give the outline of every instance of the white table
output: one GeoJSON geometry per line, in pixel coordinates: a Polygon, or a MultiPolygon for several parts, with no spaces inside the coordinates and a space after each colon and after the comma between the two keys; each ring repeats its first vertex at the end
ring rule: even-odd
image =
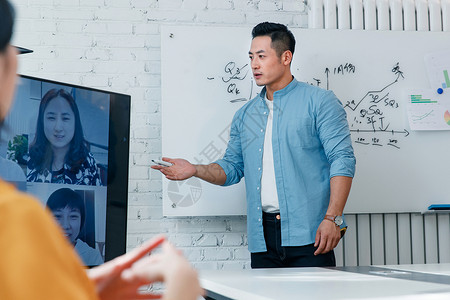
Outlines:
{"type": "Polygon", "coordinates": [[[276,269],[223,270],[199,270],[201,284],[208,292],[208,297],[215,299],[243,299],[247,300],[294,299],[334,300],[339,299],[394,299],[398,300],[415,299],[425,300],[436,299],[450,299],[450,264],[436,265],[383,266],[340,268],[298,268],[276,269]]]}
{"type": "Polygon", "coordinates": [[[403,265],[390,265],[380,266],[378,267],[382,267],[395,270],[408,271],[418,272],[430,274],[445,275],[450,276],[450,263],[444,263],[440,264],[425,264],[403,265]]]}

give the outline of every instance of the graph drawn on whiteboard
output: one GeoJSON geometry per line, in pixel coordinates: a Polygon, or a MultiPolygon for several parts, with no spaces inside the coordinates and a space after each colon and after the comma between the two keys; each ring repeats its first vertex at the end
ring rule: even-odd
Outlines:
{"type": "Polygon", "coordinates": [[[397,118],[396,115],[401,108],[401,102],[397,95],[393,92],[397,87],[396,85],[405,78],[404,72],[402,71],[400,63],[394,63],[391,68],[386,70],[385,84],[376,86],[374,83],[373,88],[355,95],[354,98],[350,98],[345,94],[340,95],[338,90],[332,88],[340,85],[351,86],[356,86],[355,77],[350,75],[360,75],[362,70],[356,65],[348,62],[334,67],[326,67],[323,72],[324,80],[319,77],[315,77],[308,81],[311,84],[328,89],[332,89],[343,104],[346,110],[351,134],[354,143],[361,146],[390,147],[396,149],[400,149],[401,145],[401,141],[409,135],[409,131],[403,127],[397,126],[403,124],[392,125],[397,118]]]}

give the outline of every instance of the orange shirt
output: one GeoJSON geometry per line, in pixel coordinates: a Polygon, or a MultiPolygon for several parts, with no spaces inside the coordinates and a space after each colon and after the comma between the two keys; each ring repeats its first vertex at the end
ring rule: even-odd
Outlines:
{"type": "Polygon", "coordinates": [[[41,300],[62,299],[66,300],[75,299],[98,299],[94,285],[88,278],[79,258],[66,240],[50,213],[35,199],[23,193],[17,191],[12,185],[0,180],[0,299],[28,300],[33,299],[41,300]]]}

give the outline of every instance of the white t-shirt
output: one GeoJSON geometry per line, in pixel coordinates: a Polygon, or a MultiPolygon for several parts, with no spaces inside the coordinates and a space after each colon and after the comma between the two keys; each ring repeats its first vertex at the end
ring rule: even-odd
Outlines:
{"type": "Polygon", "coordinates": [[[12,161],[0,156],[0,177],[6,181],[26,181],[26,177],[24,172],[18,164],[12,161]]]}
{"type": "Polygon", "coordinates": [[[94,266],[99,265],[103,263],[103,260],[100,253],[97,249],[91,248],[88,244],[83,241],[77,238],[75,246],[75,249],[78,254],[83,261],[83,263],[87,266],[94,266]]]}
{"type": "Polygon", "coordinates": [[[265,100],[269,110],[269,114],[266,128],[264,144],[263,161],[263,169],[261,181],[261,196],[262,208],[264,212],[274,213],[275,212],[279,212],[279,206],[276,183],[275,176],[273,154],[272,139],[273,117],[273,101],[267,100],[267,94],[265,100]]]}

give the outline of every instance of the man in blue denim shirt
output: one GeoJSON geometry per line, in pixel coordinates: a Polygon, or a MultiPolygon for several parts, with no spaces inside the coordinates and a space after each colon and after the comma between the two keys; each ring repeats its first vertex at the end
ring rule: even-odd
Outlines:
{"type": "Polygon", "coordinates": [[[317,266],[335,266],[334,250],[341,237],[340,229],[345,226],[342,219],[342,214],[350,189],[355,170],[355,162],[346,115],[341,103],[333,93],[298,81],[292,76],[290,68],[295,46],[294,36],[284,25],[265,22],[255,26],[252,32],[253,39],[249,53],[254,80],[260,86],[265,86],[261,93],[241,108],[233,118],[228,146],[223,158],[209,165],[192,165],[187,160],[163,158],[174,165],[169,167],[151,166],[159,170],[170,180],[182,180],[195,176],[212,183],[225,186],[237,183],[245,176],[247,204],[248,243],[252,268],[317,266]]]}

